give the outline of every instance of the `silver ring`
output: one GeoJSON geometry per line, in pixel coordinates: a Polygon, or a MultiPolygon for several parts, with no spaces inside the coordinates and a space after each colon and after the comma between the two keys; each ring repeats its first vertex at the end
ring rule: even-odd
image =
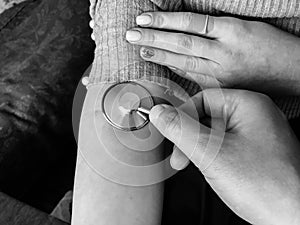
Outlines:
{"type": "Polygon", "coordinates": [[[206,17],[205,20],[204,28],[203,28],[202,32],[199,33],[202,34],[207,34],[208,30],[209,19],[209,15],[204,16],[206,17]]]}

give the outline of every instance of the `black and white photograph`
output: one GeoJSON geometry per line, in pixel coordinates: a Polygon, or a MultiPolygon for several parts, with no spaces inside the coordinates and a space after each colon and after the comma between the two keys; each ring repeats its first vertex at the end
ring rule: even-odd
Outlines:
{"type": "Polygon", "coordinates": [[[300,225],[300,0],[0,0],[0,225],[300,225]]]}

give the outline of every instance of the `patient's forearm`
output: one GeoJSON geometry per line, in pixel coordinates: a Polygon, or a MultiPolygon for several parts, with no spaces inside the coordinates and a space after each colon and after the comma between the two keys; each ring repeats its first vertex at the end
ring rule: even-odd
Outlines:
{"type": "MultiPolygon", "coordinates": [[[[105,176],[105,172],[101,171],[95,171],[91,162],[88,162],[86,154],[93,149],[85,149],[90,143],[90,146],[96,146],[98,154],[91,155],[93,158],[98,157],[99,163],[105,163],[105,159],[101,157],[101,151],[108,151],[109,154],[115,155],[122,163],[126,163],[130,165],[151,165],[162,160],[164,150],[162,145],[156,145],[162,142],[158,139],[153,139],[153,142],[158,141],[157,143],[153,143],[156,147],[151,151],[133,151],[129,149],[116,137],[112,127],[104,118],[98,107],[95,108],[95,99],[101,100],[104,90],[111,85],[102,83],[102,85],[92,86],[88,91],[83,108],[79,133],[78,157],[77,161],[75,182],[73,206],[72,220],[72,224],[77,225],[81,224],[88,225],[101,224],[120,225],[141,225],[155,225],[160,224],[161,218],[163,195],[163,183],[159,181],[152,185],[136,187],[128,185],[119,184],[116,180],[112,181],[105,176]],[[90,125],[90,119],[97,125],[102,132],[97,138],[93,138],[93,131],[94,127],[90,125]]],[[[139,82],[153,95],[158,96],[164,99],[168,98],[165,93],[164,89],[157,85],[149,83],[139,82]]],[[[115,177],[125,171],[119,171],[112,165],[107,166],[111,168],[104,168],[114,172],[115,177]]],[[[137,135],[143,135],[148,130],[142,129],[134,133],[137,135]]],[[[136,141],[130,136],[124,134],[129,140],[136,141]]],[[[137,174],[131,174],[133,177],[137,174]]],[[[149,174],[144,175],[149,177],[149,174]]],[[[154,176],[157,174],[150,174],[154,176]]]]}
{"type": "MultiPolygon", "coordinates": [[[[92,6],[91,14],[95,24],[94,32],[96,45],[95,57],[89,79],[89,86],[82,115],[79,136],[79,151],[76,172],[72,219],[72,224],[77,225],[92,225],[97,224],[102,225],[141,225],[155,225],[160,224],[162,207],[163,191],[162,183],[139,187],[125,186],[112,181],[96,173],[87,163],[80,154],[81,146],[88,142],[94,140],[89,140],[89,127],[84,130],[83,127],[87,120],[94,117],[93,104],[89,105],[91,99],[97,95],[98,90],[108,87],[108,83],[112,83],[131,80],[140,81],[152,95],[166,99],[165,94],[165,89],[161,86],[170,86],[170,81],[163,78],[170,78],[171,73],[167,68],[142,60],[139,55],[139,47],[130,44],[126,42],[125,37],[126,30],[135,26],[135,17],[145,11],[154,11],[158,9],[148,0],[99,0],[92,6]]],[[[162,146],[158,146],[153,152],[135,152],[125,153],[128,149],[124,146],[122,147],[118,141],[107,141],[111,143],[109,150],[117,156],[125,160],[126,164],[137,165],[152,164],[156,161],[159,161],[163,152],[162,146]]],[[[109,133],[103,133],[102,140],[107,140],[115,136],[109,133]]],[[[103,125],[109,126],[107,122],[102,117],[97,121],[103,125]]],[[[104,151],[103,146],[98,144],[99,151],[104,151]]],[[[176,74],[171,77],[176,79],[176,74]]],[[[138,134],[143,135],[143,130],[138,134]]],[[[114,170],[112,167],[107,170],[114,170]]],[[[185,82],[181,82],[183,86],[185,82]]],[[[102,97],[101,93],[98,97],[102,97]]]]}
{"type": "Polygon", "coordinates": [[[144,187],[136,187],[124,186],[110,181],[96,174],[86,163],[79,154],[77,163],[76,174],[76,178],[72,219],[72,224],[77,225],[108,225],[106,224],[115,225],[157,225],[161,223],[161,211],[163,195],[162,183],[144,187]]]}

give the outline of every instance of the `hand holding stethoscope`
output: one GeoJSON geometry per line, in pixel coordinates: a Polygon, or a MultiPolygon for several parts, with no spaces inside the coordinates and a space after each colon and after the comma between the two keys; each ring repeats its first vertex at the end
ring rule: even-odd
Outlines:
{"type": "Polygon", "coordinates": [[[300,224],[300,145],[283,114],[267,96],[253,92],[228,89],[207,89],[192,98],[199,112],[201,122],[195,120],[186,113],[184,105],[178,109],[168,105],[162,105],[154,106],[150,112],[150,121],[164,136],[174,143],[175,147],[170,160],[171,166],[176,169],[182,169],[189,160],[200,170],[209,184],[225,203],[238,215],[252,224],[260,224],[265,225],[274,224],[282,225],[291,224],[295,225],[300,224]]]}

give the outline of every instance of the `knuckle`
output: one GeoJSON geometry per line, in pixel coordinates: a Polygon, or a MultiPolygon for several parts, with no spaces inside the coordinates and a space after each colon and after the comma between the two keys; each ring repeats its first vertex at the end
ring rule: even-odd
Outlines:
{"type": "Polygon", "coordinates": [[[165,27],[164,26],[164,22],[165,22],[164,16],[160,13],[153,13],[152,15],[153,19],[153,23],[156,27],[161,28],[165,27]]]}
{"type": "Polygon", "coordinates": [[[181,122],[180,117],[178,112],[174,109],[174,110],[167,112],[166,111],[165,120],[164,118],[166,127],[165,125],[166,132],[172,134],[172,135],[177,134],[181,127],[181,122]]]}
{"type": "Polygon", "coordinates": [[[219,64],[215,63],[216,62],[202,60],[202,66],[208,71],[206,75],[207,75],[217,78],[215,77],[219,77],[221,70],[220,70],[221,68],[219,64]]]}
{"type": "Polygon", "coordinates": [[[200,57],[206,55],[215,55],[219,53],[220,44],[215,42],[213,42],[209,40],[201,38],[195,38],[194,44],[195,46],[194,48],[199,56],[200,57]]]}
{"type": "Polygon", "coordinates": [[[181,22],[181,28],[185,29],[189,27],[192,23],[193,19],[193,13],[189,12],[184,12],[186,13],[182,13],[181,22]]]}
{"type": "Polygon", "coordinates": [[[221,17],[219,18],[221,26],[224,31],[226,31],[226,33],[230,33],[234,31],[236,27],[236,19],[232,17],[221,17]]]}
{"type": "Polygon", "coordinates": [[[224,18],[224,19],[226,23],[225,22],[226,26],[226,30],[227,29],[231,31],[235,30],[237,26],[237,19],[232,17],[228,17],[224,18]]]}
{"type": "Polygon", "coordinates": [[[147,42],[148,42],[147,44],[151,45],[155,43],[157,38],[155,33],[151,30],[146,30],[148,31],[144,31],[144,40],[142,41],[147,42]]]}
{"type": "Polygon", "coordinates": [[[233,34],[233,35],[238,37],[241,38],[248,33],[249,29],[248,23],[246,21],[236,18],[227,18],[227,30],[233,34]]]}
{"type": "Polygon", "coordinates": [[[194,57],[190,56],[187,56],[186,59],[185,63],[184,70],[189,71],[197,71],[199,68],[198,60],[194,57]]]}
{"type": "Polygon", "coordinates": [[[202,54],[203,53],[206,51],[211,51],[215,49],[213,49],[215,45],[212,44],[212,42],[205,39],[198,39],[199,43],[199,46],[203,46],[199,48],[203,49],[202,50],[202,54]]]}
{"type": "Polygon", "coordinates": [[[272,102],[271,98],[265,94],[261,93],[252,92],[247,90],[239,90],[238,93],[236,93],[243,101],[251,106],[253,106],[253,104],[260,105],[261,105],[264,107],[272,102]]]}
{"type": "Polygon", "coordinates": [[[197,77],[198,79],[197,80],[200,86],[206,86],[208,82],[208,79],[206,75],[199,74],[197,77]]]}
{"type": "Polygon", "coordinates": [[[265,106],[267,104],[272,104],[273,102],[270,97],[265,94],[261,93],[256,93],[257,97],[260,101],[262,104],[263,105],[265,106]]]}
{"type": "Polygon", "coordinates": [[[178,38],[178,42],[177,46],[180,50],[182,48],[190,50],[192,49],[194,45],[194,41],[192,37],[188,35],[179,35],[178,38]]]}
{"type": "Polygon", "coordinates": [[[244,21],[236,19],[234,25],[234,27],[232,28],[234,32],[238,34],[239,33],[245,33],[246,30],[247,32],[247,25],[244,21]]]}

